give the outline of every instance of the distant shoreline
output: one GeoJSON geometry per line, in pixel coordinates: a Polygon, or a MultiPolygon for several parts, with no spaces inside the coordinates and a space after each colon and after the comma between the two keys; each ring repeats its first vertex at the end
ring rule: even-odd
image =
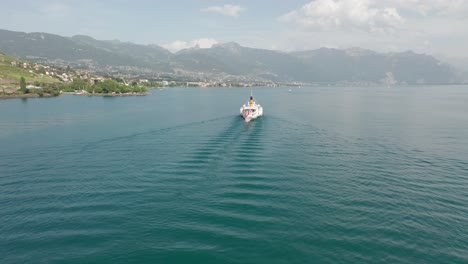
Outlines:
{"type": "Polygon", "coordinates": [[[0,100],[3,99],[17,99],[38,98],[42,98],[57,97],[61,95],[69,95],[88,96],[94,96],[109,97],[113,97],[134,96],[147,96],[151,94],[149,93],[117,93],[113,94],[109,93],[84,93],[80,94],[76,93],[64,92],[59,95],[48,94],[44,94],[41,96],[38,94],[4,94],[0,95],[0,100]]]}
{"type": "Polygon", "coordinates": [[[0,99],[14,99],[31,98],[41,98],[56,97],[56,95],[50,94],[44,94],[41,96],[38,94],[12,94],[8,95],[0,95],[0,99]]]}
{"type": "Polygon", "coordinates": [[[146,96],[151,94],[146,92],[144,93],[67,93],[69,94],[81,96],[94,96],[111,97],[130,96],[146,96]]]}

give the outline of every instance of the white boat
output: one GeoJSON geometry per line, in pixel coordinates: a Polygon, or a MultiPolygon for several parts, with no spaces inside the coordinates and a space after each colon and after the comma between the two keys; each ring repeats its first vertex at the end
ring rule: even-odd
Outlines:
{"type": "Polygon", "coordinates": [[[258,105],[251,94],[249,101],[240,108],[240,114],[244,119],[247,123],[248,122],[259,117],[263,115],[263,108],[259,103],[258,105]]]}

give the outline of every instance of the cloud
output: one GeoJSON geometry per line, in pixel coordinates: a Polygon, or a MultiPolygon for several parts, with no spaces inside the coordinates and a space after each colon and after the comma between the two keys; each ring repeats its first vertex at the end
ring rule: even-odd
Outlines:
{"type": "Polygon", "coordinates": [[[213,6],[201,9],[202,11],[207,12],[212,12],[221,14],[227,16],[234,17],[238,17],[241,11],[245,10],[246,9],[238,5],[233,5],[227,4],[223,6],[213,6]]]}
{"type": "Polygon", "coordinates": [[[202,38],[194,40],[193,40],[189,42],[183,41],[178,40],[171,43],[164,44],[161,46],[173,52],[176,52],[183,49],[191,48],[195,47],[200,48],[211,48],[213,45],[218,43],[219,42],[214,39],[210,38],[202,38]]]}
{"type": "Polygon", "coordinates": [[[219,42],[214,39],[208,38],[201,38],[199,39],[191,41],[192,47],[205,48],[211,48],[213,45],[218,43],[219,42]]]}
{"type": "Polygon", "coordinates": [[[305,29],[318,31],[325,30],[355,29],[372,32],[379,31],[379,32],[394,29],[404,22],[397,9],[393,7],[383,7],[372,5],[370,0],[317,0],[309,3],[296,10],[290,12],[278,18],[279,21],[288,24],[293,24],[298,25],[305,29]]]}
{"type": "Polygon", "coordinates": [[[379,1],[373,0],[377,4],[391,5],[401,10],[407,10],[421,14],[425,16],[434,15],[451,15],[459,13],[466,13],[468,10],[468,1],[464,0],[383,0],[379,1]]]}
{"type": "Polygon", "coordinates": [[[180,50],[185,49],[190,47],[189,43],[188,43],[184,41],[180,41],[178,40],[171,43],[162,44],[161,46],[173,52],[179,51],[180,50]]]}
{"type": "Polygon", "coordinates": [[[468,23],[468,0],[314,0],[307,3],[279,17],[277,21],[288,26],[278,35],[277,40],[270,40],[283,49],[293,50],[312,49],[324,46],[335,46],[341,48],[359,47],[382,51],[399,51],[411,49],[417,52],[433,54],[442,53],[458,56],[465,56],[468,43],[468,31],[466,27],[468,23]]]}

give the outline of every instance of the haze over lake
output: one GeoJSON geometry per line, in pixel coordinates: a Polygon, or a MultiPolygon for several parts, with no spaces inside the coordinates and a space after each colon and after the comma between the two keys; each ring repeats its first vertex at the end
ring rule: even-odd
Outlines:
{"type": "Polygon", "coordinates": [[[324,263],[468,263],[468,90],[462,86],[408,87],[262,87],[253,89],[254,96],[264,108],[264,116],[247,124],[239,117],[239,107],[249,98],[250,90],[246,88],[176,88],[151,91],[152,95],[143,97],[107,97],[61,96],[52,99],[0,100],[0,263],[13,263],[324,263]]]}

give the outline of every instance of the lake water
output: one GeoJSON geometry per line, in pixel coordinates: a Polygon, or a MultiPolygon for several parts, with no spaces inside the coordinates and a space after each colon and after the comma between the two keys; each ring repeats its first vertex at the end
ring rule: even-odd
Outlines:
{"type": "Polygon", "coordinates": [[[459,86],[435,87],[380,87],[338,87],[254,88],[254,94],[264,107],[265,116],[246,125],[238,115],[239,108],[248,98],[251,90],[244,88],[177,88],[152,91],[152,96],[107,98],[98,97],[64,96],[55,98],[0,101],[0,263],[355,263],[468,263],[468,88],[459,86]]]}

